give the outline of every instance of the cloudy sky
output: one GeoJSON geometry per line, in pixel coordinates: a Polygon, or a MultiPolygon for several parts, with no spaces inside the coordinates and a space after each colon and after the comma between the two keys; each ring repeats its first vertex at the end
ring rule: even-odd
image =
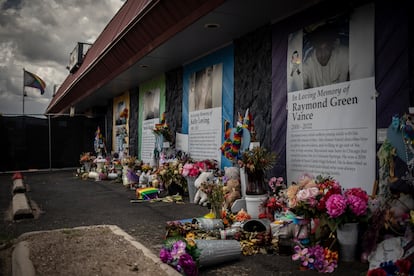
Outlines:
{"type": "Polygon", "coordinates": [[[65,79],[69,72],[66,68],[69,62],[69,54],[74,48],[77,42],[84,42],[93,43],[100,33],[123,4],[125,0],[0,0],[0,114],[14,114],[21,115],[23,111],[23,69],[36,74],[46,82],[46,92],[41,96],[39,90],[28,87],[24,88],[27,95],[24,100],[24,106],[25,114],[44,114],[52,96],[55,85],[59,86],[65,79]]]}

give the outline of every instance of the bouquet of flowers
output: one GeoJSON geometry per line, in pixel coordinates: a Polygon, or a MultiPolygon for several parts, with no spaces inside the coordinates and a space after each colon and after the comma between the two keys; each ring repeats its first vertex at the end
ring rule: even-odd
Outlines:
{"type": "Polygon", "coordinates": [[[208,159],[201,161],[197,161],[195,162],[190,160],[185,163],[182,168],[181,172],[182,176],[187,177],[194,177],[194,178],[198,177],[201,172],[206,171],[212,170],[216,170],[218,167],[217,161],[208,159]]]}
{"type": "Polygon", "coordinates": [[[200,255],[200,251],[197,247],[195,241],[192,236],[192,233],[188,233],[185,239],[181,237],[172,237],[166,239],[162,248],[160,251],[159,257],[163,262],[168,264],[175,268],[176,270],[184,275],[189,276],[194,276],[198,275],[198,260],[200,255]]]}
{"type": "Polygon", "coordinates": [[[414,266],[409,259],[400,259],[395,261],[391,261],[380,263],[380,267],[373,269],[369,270],[367,274],[367,276],[381,276],[394,275],[405,276],[414,275],[414,266]]]}
{"type": "Polygon", "coordinates": [[[288,204],[289,207],[294,214],[308,219],[313,218],[317,216],[317,211],[316,207],[319,199],[321,195],[320,188],[315,180],[310,174],[306,174],[302,176],[297,184],[291,184],[287,190],[286,193],[288,204]]]}
{"type": "Polygon", "coordinates": [[[124,166],[128,166],[129,168],[133,168],[135,166],[137,159],[136,157],[132,156],[128,156],[124,157],[121,161],[121,164],[124,166]]]}
{"type": "Polygon", "coordinates": [[[275,165],[276,161],[276,155],[272,152],[267,151],[266,148],[260,147],[254,147],[253,149],[243,152],[241,158],[239,162],[240,167],[244,167],[247,174],[251,174],[257,171],[261,171],[264,172],[270,169],[275,165]]]}
{"type": "Polygon", "coordinates": [[[262,147],[254,147],[253,149],[246,151],[242,152],[241,158],[238,162],[239,166],[244,169],[247,176],[246,194],[251,195],[261,195],[267,193],[267,186],[265,180],[265,172],[273,167],[276,162],[276,155],[262,147]]]}
{"type": "Polygon", "coordinates": [[[329,176],[325,177],[320,175],[315,178],[309,175],[304,175],[300,180],[298,184],[292,184],[287,190],[288,204],[292,211],[297,215],[303,216],[307,218],[319,218],[326,221],[334,232],[339,225],[350,222],[358,222],[368,218],[368,201],[369,197],[365,191],[360,188],[355,188],[343,189],[338,181],[329,176]]]}
{"type": "Polygon", "coordinates": [[[164,186],[164,188],[168,188],[170,185],[174,183],[183,188],[187,187],[187,182],[183,176],[179,173],[179,163],[177,162],[167,162],[169,163],[165,163],[157,170],[157,175],[159,179],[164,186]]]}
{"type": "Polygon", "coordinates": [[[316,245],[314,246],[302,249],[299,245],[294,247],[295,254],[292,255],[292,260],[296,261],[301,260],[301,268],[315,270],[319,272],[328,273],[332,273],[337,266],[338,258],[338,251],[332,251],[328,248],[324,248],[320,245],[316,245]]]}
{"type": "Polygon", "coordinates": [[[165,113],[164,112],[161,116],[161,122],[155,125],[153,129],[153,133],[156,135],[164,136],[162,137],[166,140],[164,141],[172,142],[173,140],[173,136],[169,127],[166,121],[165,117],[165,113]]]}
{"type": "Polygon", "coordinates": [[[91,155],[91,153],[89,152],[85,152],[80,155],[80,163],[82,164],[88,162],[93,162],[93,161],[96,157],[91,155]]]}
{"type": "Polygon", "coordinates": [[[275,212],[279,212],[284,210],[287,206],[285,199],[281,191],[285,190],[286,186],[284,182],[282,177],[273,177],[269,180],[268,184],[271,190],[271,195],[267,198],[263,202],[260,207],[263,212],[259,214],[259,218],[267,218],[272,221],[276,220],[274,219],[275,212]]]}
{"type": "Polygon", "coordinates": [[[211,210],[214,214],[215,218],[222,218],[223,216],[222,210],[225,199],[224,198],[223,184],[221,181],[215,182],[217,181],[209,181],[201,183],[200,190],[207,194],[207,199],[211,206],[211,210]]]}
{"type": "Polygon", "coordinates": [[[336,230],[336,227],[345,223],[356,222],[364,221],[368,219],[368,202],[369,198],[366,192],[360,188],[351,188],[342,190],[338,193],[332,193],[330,196],[327,194],[322,198],[318,205],[320,211],[326,211],[328,223],[332,230],[336,230]]]}

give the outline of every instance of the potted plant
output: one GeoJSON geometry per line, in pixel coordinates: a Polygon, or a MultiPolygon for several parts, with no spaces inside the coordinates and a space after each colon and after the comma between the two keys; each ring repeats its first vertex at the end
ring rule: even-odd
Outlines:
{"type": "Polygon", "coordinates": [[[85,172],[89,172],[91,168],[91,165],[93,161],[95,158],[95,156],[92,156],[90,152],[85,152],[80,155],[80,164],[82,164],[85,171],[85,172]]]}
{"type": "MultiPolygon", "coordinates": [[[[260,207],[264,200],[266,200],[268,196],[267,183],[265,180],[265,173],[273,167],[276,162],[276,155],[259,146],[243,152],[239,161],[238,160],[239,165],[244,172],[246,176],[245,190],[246,210],[252,218],[259,218],[260,207]]],[[[242,189],[244,188],[242,184],[242,189]]]]}
{"type": "Polygon", "coordinates": [[[265,180],[265,175],[266,171],[272,169],[276,162],[276,154],[269,152],[266,148],[258,146],[250,150],[244,151],[241,156],[239,163],[240,167],[244,168],[247,175],[248,181],[246,188],[246,195],[260,195],[267,194],[267,183],[265,180]]]}

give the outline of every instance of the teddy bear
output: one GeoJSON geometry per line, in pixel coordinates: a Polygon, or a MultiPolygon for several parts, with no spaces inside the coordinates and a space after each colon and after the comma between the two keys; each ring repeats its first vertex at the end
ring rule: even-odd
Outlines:
{"type": "Polygon", "coordinates": [[[207,206],[208,201],[208,197],[206,193],[201,189],[200,188],[202,183],[204,182],[208,182],[213,180],[214,176],[213,172],[201,172],[201,174],[196,178],[194,182],[194,186],[196,187],[197,191],[194,197],[194,203],[197,204],[204,206],[207,206]]]}
{"type": "Polygon", "coordinates": [[[231,208],[233,204],[236,200],[241,198],[241,191],[240,172],[239,168],[235,167],[225,167],[224,170],[224,174],[225,184],[223,188],[223,190],[225,201],[225,205],[226,209],[231,209],[231,208]]]}

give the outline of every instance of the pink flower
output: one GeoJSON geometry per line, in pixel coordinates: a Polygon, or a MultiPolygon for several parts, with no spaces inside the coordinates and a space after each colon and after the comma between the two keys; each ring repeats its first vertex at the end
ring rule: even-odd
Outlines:
{"type": "Polygon", "coordinates": [[[359,188],[350,188],[345,191],[345,196],[349,197],[347,196],[351,195],[356,196],[360,198],[366,202],[368,202],[369,197],[368,196],[368,195],[363,189],[359,188]]]}
{"type": "Polygon", "coordinates": [[[314,186],[316,184],[314,178],[311,174],[304,174],[299,180],[299,185],[302,187],[306,187],[304,186],[310,187],[314,186]]]}
{"type": "Polygon", "coordinates": [[[188,163],[183,166],[182,174],[184,177],[188,176],[190,172],[193,167],[193,165],[188,163]]]}
{"type": "Polygon", "coordinates": [[[319,189],[317,187],[314,187],[310,188],[306,188],[299,191],[298,192],[296,196],[297,198],[297,200],[302,201],[316,197],[319,193],[319,189]]]}
{"type": "Polygon", "coordinates": [[[305,260],[306,256],[308,253],[308,248],[301,249],[299,246],[295,246],[294,249],[296,253],[292,255],[292,260],[296,261],[297,260],[301,260],[301,261],[305,260]]]}
{"type": "Polygon", "coordinates": [[[367,202],[365,201],[361,198],[357,196],[350,194],[352,195],[348,195],[347,200],[347,202],[349,206],[352,211],[356,216],[360,216],[365,214],[367,209],[367,202]]]}
{"type": "Polygon", "coordinates": [[[326,202],[326,206],[327,212],[330,216],[332,218],[336,218],[343,214],[347,208],[346,199],[345,197],[339,194],[332,194],[334,195],[330,196],[326,202]]]}

